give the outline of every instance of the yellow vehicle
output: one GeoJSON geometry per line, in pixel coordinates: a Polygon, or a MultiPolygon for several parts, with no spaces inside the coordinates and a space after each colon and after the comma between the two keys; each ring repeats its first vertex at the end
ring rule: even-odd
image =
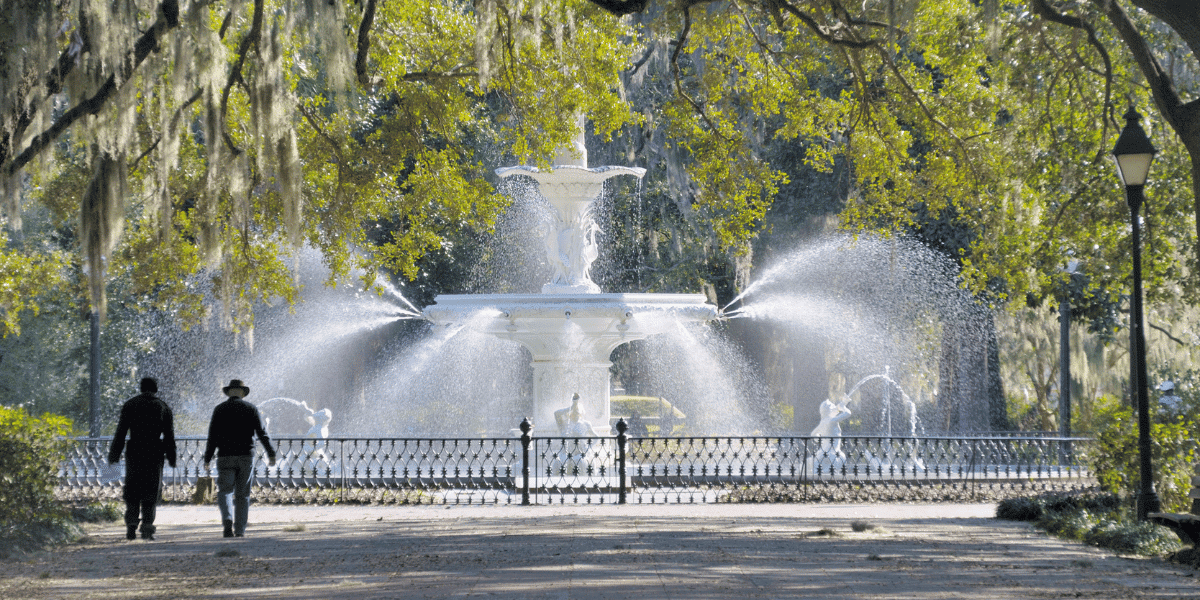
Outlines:
{"type": "Polygon", "coordinates": [[[618,420],[623,418],[631,427],[627,435],[634,437],[642,437],[635,432],[636,427],[631,421],[635,412],[646,428],[646,437],[668,437],[680,434],[684,430],[686,415],[663,398],[651,396],[615,395],[610,397],[611,418],[610,425],[615,426],[618,420]]]}

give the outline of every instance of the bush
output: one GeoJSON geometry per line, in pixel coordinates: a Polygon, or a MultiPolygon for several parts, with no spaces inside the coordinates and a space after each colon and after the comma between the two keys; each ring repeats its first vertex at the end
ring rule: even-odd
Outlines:
{"type": "Polygon", "coordinates": [[[1008,520],[1025,521],[1037,521],[1045,517],[1053,518],[1082,511],[1102,515],[1114,512],[1121,508],[1121,499],[1117,494],[1085,492],[1072,494],[1054,493],[1031,497],[1022,497],[1006,499],[997,504],[996,518],[1008,520]]]}
{"type": "Polygon", "coordinates": [[[21,529],[31,524],[65,519],[66,514],[62,506],[56,501],[54,493],[61,464],[71,443],[72,425],[70,420],[57,415],[31,416],[24,410],[0,407],[0,537],[7,538],[21,529]]]}
{"type": "MultiPolygon", "coordinates": [[[[1140,470],[1137,421],[1130,408],[1114,402],[1099,409],[1101,427],[1096,440],[1096,448],[1091,457],[1090,466],[1104,491],[1135,496],[1140,486],[1140,470]]],[[[1160,418],[1151,424],[1151,454],[1156,490],[1165,512],[1187,512],[1192,504],[1187,494],[1190,490],[1194,464],[1197,460],[1194,443],[1190,439],[1197,428],[1197,423],[1181,417],[1168,421],[1160,418]]]]}
{"type": "Polygon", "coordinates": [[[996,513],[996,517],[1000,519],[1018,521],[1035,521],[1042,517],[1043,511],[1041,502],[1035,498],[1020,497],[1002,500],[997,506],[996,513]]]}
{"type": "Polygon", "coordinates": [[[1039,527],[1050,533],[1067,539],[1084,540],[1086,535],[1095,527],[1096,521],[1091,513],[1083,509],[1061,512],[1048,512],[1036,522],[1039,527]]]}
{"type": "Polygon", "coordinates": [[[123,509],[116,502],[100,502],[98,503],[93,503],[82,506],[73,507],[70,512],[73,519],[78,522],[94,523],[111,522],[123,519],[124,514],[123,509]]]}
{"type": "Polygon", "coordinates": [[[1085,542],[1119,552],[1142,555],[1158,555],[1177,550],[1180,545],[1176,535],[1168,529],[1149,522],[1118,523],[1109,521],[1096,524],[1082,537],[1085,542]]]}
{"type": "Polygon", "coordinates": [[[1080,541],[1123,553],[1153,556],[1177,550],[1180,546],[1174,534],[1169,529],[1152,523],[1134,521],[1131,509],[1123,505],[1119,496],[1111,493],[1088,493],[1076,494],[1050,494],[1039,496],[1004,500],[997,505],[996,518],[1033,522],[1039,528],[1059,537],[1080,541]]]}

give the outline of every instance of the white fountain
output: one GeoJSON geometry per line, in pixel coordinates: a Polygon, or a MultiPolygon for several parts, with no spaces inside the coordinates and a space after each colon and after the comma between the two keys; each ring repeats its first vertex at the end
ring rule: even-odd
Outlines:
{"type": "Polygon", "coordinates": [[[439,295],[423,313],[426,319],[441,327],[471,326],[502,339],[522,344],[532,354],[533,396],[531,420],[540,435],[556,435],[554,411],[570,404],[573,394],[579,393],[580,404],[596,435],[610,435],[610,354],[620,345],[665,332],[684,323],[706,322],[717,317],[719,311],[701,294],[605,294],[590,278],[591,265],[598,256],[596,237],[600,231],[591,214],[592,204],[601,194],[605,180],[620,175],[644,176],[644,168],[611,166],[588,168],[581,126],[572,148],[559,151],[549,172],[526,166],[497,168],[499,177],[527,176],[538,182],[540,192],[554,208],[554,223],[543,239],[553,276],[539,294],[439,295]]]}

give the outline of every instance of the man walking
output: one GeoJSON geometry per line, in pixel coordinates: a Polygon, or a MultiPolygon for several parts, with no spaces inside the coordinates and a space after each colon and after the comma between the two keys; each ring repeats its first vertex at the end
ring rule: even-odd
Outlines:
{"type": "Polygon", "coordinates": [[[126,401],[122,408],[108,456],[108,464],[116,464],[125,449],[125,483],[123,493],[126,508],[124,520],[127,526],[127,539],[135,540],[140,518],[142,539],[154,540],[156,507],[160,495],[164,457],[171,468],[175,467],[177,459],[173,427],[173,412],[167,404],[156,396],[158,388],[156,379],[147,377],[140,380],[140,394],[126,401]],[[125,445],[127,433],[129,438],[127,450],[125,445]]]}
{"type": "Polygon", "coordinates": [[[223,537],[243,537],[248,520],[249,497],[253,468],[253,445],[255,435],[260,440],[269,458],[269,465],[274,466],[276,462],[275,452],[263,427],[257,408],[243,399],[251,391],[239,379],[233,379],[222,391],[228,398],[216,407],[212,413],[204,457],[204,464],[206,472],[215,452],[217,456],[218,482],[217,502],[224,528],[223,537]]]}

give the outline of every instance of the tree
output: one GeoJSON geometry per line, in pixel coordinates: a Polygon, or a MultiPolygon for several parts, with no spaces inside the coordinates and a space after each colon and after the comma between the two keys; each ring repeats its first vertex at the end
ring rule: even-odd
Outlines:
{"type": "MultiPolygon", "coordinates": [[[[192,3],[140,1],[120,4],[10,0],[2,40],[5,90],[0,107],[0,172],[6,176],[8,226],[19,232],[19,198],[35,199],[81,217],[80,237],[93,306],[103,310],[103,276],[121,261],[142,266],[137,289],[177,303],[181,314],[194,319],[206,310],[183,282],[203,271],[214,277],[229,324],[244,327],[249,305],[264,298],[297,294],[284,257],[299,243],[322,249],[337,277],[364,266],[368,281],[380,267],[413,277],[419,256],[443,245],[452,229],[488,229],[504,201],[493,193],[471,143],[494,140],[520,161],[541,162],[577,127],[562,114],[585,113],[602,140],[622,126],[636,126],[646,145],[635,160],[667,168],[667,188],[682,217],[734,263],[748,269],[747,248],[788,175],[766,150],[770,143],[803,148],[803,163],[824,171],[844,164],[847,194],[840,221],[850,229],[904,229],[948,213],[971,231],[959,261],[972,290],[992,290],[997,301],[1054,295],[1058,262],[1068,249],[1088,254],[1086,265],[1124,265],[1124,211],[1106,159],[1116,128],[1116,98],[1155,97],[1185,118],[1195,103],[1171,100],[1169,82],[1195,70],[1194,35],[1182,3],[1165,0],[1139,2],[1148,12],[1121,13],[1120,2],[921,2],[893,0],[858,3],[768,0],[743,2],[608,0],[537,3],[498,0],[275,4],[273,0],[192,3]],[[621,96],[655,63],[668,75],[670,94],[636,114],[621,96]],[[1193,50],[1174,66],[1153,62],[1178,34],[1193,50]],[[51,197],[46,191],[68,175],[81,183],[73,200],[51,197]]],[[[1195,243],[1176,217],[1196,179],[1185,129],[1156,139],[1162,150],[1148,217],[1148,285],[1191,277],[1176,252],[1195,243]]],[[[1128,271],[1123,266],[1090,274],[1096,289],[1116,290],[1128,271]]]]}
{"type": "MultiPolygon", "coordinates": [[[[502,205],[465,140],[486,138],[508,146],[523,161],[538,162],[573,135],[576,121],[559,116],[584,111],[602,136],[632,118],[616,94],[616,67],[626,55],[622,25],[586,3],[566,2],[539,10],[490,2],[339,2],[283,3],[272,0],[180,3],[176,0],[106,3],[11,0],[0,17],[3,93],[0,103],[0,168],[6,225],[19,237],[23,203],[33,199],[79,219],[78,247],[89,279],[89,304],[103,314],[106,277],[115,269],[137,265],[136,287],[194,321],[208,311],[191,280],[203,271],[213,279],[227,325],[246,329],[252,304],[273,297],[295,300],[297,288],[285,258],[303,243],[322,249],[336,278],[362,266],[368,286],[380,266],[413,278],[418,258],[445,243],[448,233],[463,228],[488,229],[502,205]],[[388,239],[369,245],[366,227],[391,222],[388,239]],[[49,190],[69,191],[65,198],[50,196],[49,190]],[[67,178],[83,185],[61,186],[67,178]]],[[[22,308],[9,302],[5,322],[22,308]]]]}

